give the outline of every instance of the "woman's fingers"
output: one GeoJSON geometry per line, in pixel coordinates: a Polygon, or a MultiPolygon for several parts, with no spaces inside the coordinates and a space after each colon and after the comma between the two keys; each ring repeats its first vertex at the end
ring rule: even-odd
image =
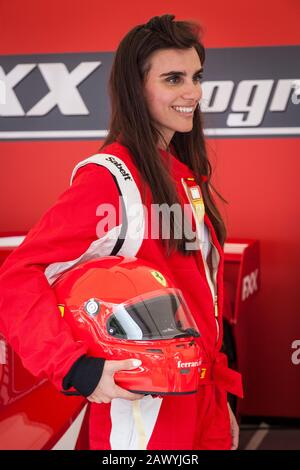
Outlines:
{"type": "Polygon", "coordinates": [[[115,398],[121,398],[133,401],[136,400],[143,398],[144,395],[140,394],[133,393],[126,390],[116,385],[116,394],[115,398]]]}
{"type": "Polygon", "coordinates": [[[128,360],[123,360],[113,361],[115,360],[110,361],[106,361],[105,364],[104,369],[106,369],[106,372],[112,375],[116,372],[123,370],[131,370],[136,368],[140,366],[142,363],[140,360],[136,359],[126,359],[128,360]]]}
{"type": "Polygon", "coordinates": [[[87,399],[92,402],[101,403],[108,403],[114,398],[121,398],[129,400],[134,400],[141,399],[144,395],[132,393],[117,385],[114,380],[114,374],[121,370],[131,370],[136,368],[141,365],[141,361],[134,359],[129,359],[127,360],[116,361],[112,361],[106,360],[103,371],[102,376],[95,390],[87,399]]]}

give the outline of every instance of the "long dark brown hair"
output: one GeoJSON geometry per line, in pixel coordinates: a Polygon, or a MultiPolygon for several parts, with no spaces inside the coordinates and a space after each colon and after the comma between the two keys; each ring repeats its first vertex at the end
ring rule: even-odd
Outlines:
{"type": "MultiPolygon", "coordinates": [[[[205,50],[199,39],[200,27],[194,23],[182,21],[174,21],[175,15],[154,16],[147,24],[135,26],[123,39],[116,52],[109,82],[109,88],[112,111],[108,135],[104,143],[105,146],[117,140],[128,148],[143,179],[149,185],[152,192],[154,203],[172,205],[179,202],[175,185],[172,181],[167,168],[159,152],[157,145],[161,135],[152,122],[144,97],[143,89],[146,75],[149,68],[149,58],[152,53],[161,49],[185,49],[194,47],[198,54],[202,65],[205,60],[205,50]]],[[[202,190],[206,211],[215,229],[219,241],[223,246],[226,236],[226,229],[220,213],[215,204],[211,192],[211,187],[224,202],[224,200],[211,184],[211,165],[208,159],[206,149],[200,110],[198,105],[194,113],[192,131],[184,133],[175,132],[170,144],[175,150],[177,158],[190,168],[202,190]],[[202,175],[208,179],[203,181],[202,175]]],[[[169,251],[175,249],[186,253],[186,240],[184,235],[182,239],[176,239],[174,235],[176,220],[171,220],[171,239],[167,243],[169,251]]]]}

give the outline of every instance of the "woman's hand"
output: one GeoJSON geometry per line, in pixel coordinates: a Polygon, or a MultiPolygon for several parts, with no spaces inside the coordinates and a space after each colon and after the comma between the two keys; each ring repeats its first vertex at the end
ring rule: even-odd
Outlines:
{"type": "Polygon", "coordinates": [[[141,399],[144,395],[136,394],[132,393],[120,387],[115,383],[114,379],[114,375],[116,371],[123,370],[129,370],[137,368],[141,365],[141,361],[134,359],[130,359],[126,360],[122,360],[116,361],[110,360],[106,360],[104,366],[102,375],[100,380],[98,384],[93,393],[89,396],[87,398],[89,401],[99,403],[110,403],[113,398],[121,398],[130,400],[134,400],[141,399]]]}
{"type": "Polygon", "coordinates": [[[230,427],[232,439],[232,443],[230,451],[231,450],[237,450],[239,443],[239,427],[235,416],[231,408],[229,403],[227,403],[228,405],[229,414],[230,418],[230,427]]]}

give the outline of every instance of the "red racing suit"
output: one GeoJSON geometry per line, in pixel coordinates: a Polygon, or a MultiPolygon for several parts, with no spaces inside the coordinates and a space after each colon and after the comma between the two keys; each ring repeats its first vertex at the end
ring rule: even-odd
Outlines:
{"type": "MultiPolygon", "coordinates": [[[[137,257],[153,263],[158,270],[170,277],[182,292],[198,326],[209,364],[205,379],[197,394],[188,395],[157,397],[147,396],[135,402],[117,399],[108,404],[90,404],[90,449],[229,449],[231,444],[229,417],[227,405],[227,391],[241,396],[242,390],[239,374],[227,368],[226,356],[220,352],[222,341],[223,267],[223,252],[209,218],[205,214],[204,221],[210,241],[212,266],[210,270],[200,249],[187,256],[177,251],[167,256],[165,247],[160,239],[145,236],[146,230],[151,234],[151,191],[145,187],[127,148],[116,142],[104,148],[103,152],[80,163],[74,171],[72,184],[29,233],[22,245],[10,255],[1,269],[0,276],[0,328],[25,365],[33,374],[48,377],[62,392],[62,381],[76,360],[87,353],[87,346],[74,340],[70,328],[60,316],[51,284],[60,273],[81,262],[98,257],[114,254],[137,257]],[[114,225],[103,231],[103,208],[106,203],[115,207],[117,216],[114,225]],[[125,226],[134,228],[135,236],[121,236],[125,226]],[[148,210],[130,211],[133,206],[141,206],[141,194],[148,210]]],[[[182,203],[190,204],[184,182],[193,176],[189,168],[168,152],[161,151],[161,156],[167,165],[182,203]]]]}

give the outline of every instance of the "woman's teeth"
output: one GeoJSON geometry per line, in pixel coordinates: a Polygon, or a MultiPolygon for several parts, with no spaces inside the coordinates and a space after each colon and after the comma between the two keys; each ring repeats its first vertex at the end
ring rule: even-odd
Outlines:
{"type": "Polygon", "coordinates": [[[173,106],[172,108],[177,111],[183,113],[189,113],[193,112],[193,107],[185,107],[177,106],[173,106]]]}

